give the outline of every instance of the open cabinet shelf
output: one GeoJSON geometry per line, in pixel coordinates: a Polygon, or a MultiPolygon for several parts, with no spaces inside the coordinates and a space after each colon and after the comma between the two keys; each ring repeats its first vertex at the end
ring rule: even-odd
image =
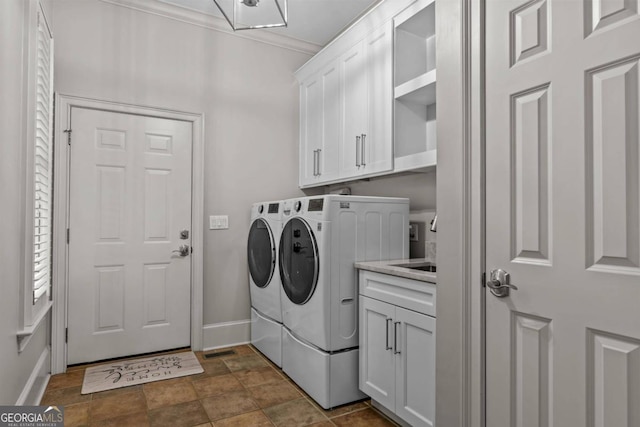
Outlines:
{"type": "Polygon", "coordinates": [[[400,85],[395,87],[395,99],[405,102],[410,102],[423,105],[435,104],[436,100],[436,70],[434,69],[410,80],[400,85]]]}
{"type": "Polygon", "coordinates": [[[394,171],[422,170],[434,167],[437,162],[436,117],[436,90],[437,86],[436,71],[435,16],[435,0],[418,0],[394,18],[395,38],[394,63],[395,67],[394,96],[395,100],[394,171]]]}

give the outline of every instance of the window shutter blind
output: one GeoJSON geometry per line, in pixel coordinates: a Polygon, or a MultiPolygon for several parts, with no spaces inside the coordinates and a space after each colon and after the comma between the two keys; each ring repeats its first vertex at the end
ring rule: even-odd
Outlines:
{"type": "Polygon", "coordinates": [[[52,139],[53,107],[52,74],[52,39],[46,24],[38,12],[36,63],[36,88],[35,92],[36,100],[34,162],[34,231],[33,276],[33,304],[44,295],[48,295],[51,281],[51,271],[52,191],[53,143],[52,139]]]}

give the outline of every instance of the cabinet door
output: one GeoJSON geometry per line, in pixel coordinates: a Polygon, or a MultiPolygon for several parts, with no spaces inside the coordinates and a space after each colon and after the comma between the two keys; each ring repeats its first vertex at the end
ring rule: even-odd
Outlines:
{"type": "Polygon", "coordinates": [[[322,134],[321,118],[322,106],[322,85],[318,72],[301,83],[300,87],[300,103],[301,107],[300,116],[300,159],[299,184],[302,186],[313,184],[317,179],[316,153],[320,146],[322,134]]]}
{"type": "Polygon", "coordinates": [[[396,389],[396,402],[395,413],[413,426],[435,426],[435,349],[436,319],[432,317],[401,308],[396,306],[394,323],[401,322],[396,326],[400,335],[396,337],[398,346],[396,350],[401,352],[397,354],[396,389]]]}
{"type": "Polygon", "coordinates": [[[393,166],[393,130],[392,125],[393,113],[393,57],[392,53],[393,41],[393,22],[389,22],[368,36],[365,42],[367,78],[367,96],[368,122],[365,139],[363,143],[362,164],[361,169],[362,173],[367,174],[391,170],[393,166]]]}
{"type": "Polygon", "coordinates": [[[361,154],[360,138],[362,134],[366,133],[367,100],[366,69],[366,62],[364,56],[364,42],[360,42],[348,51],[341,57],[340,62],[342,77],[342,108],[343,112],[341,162],[341,178],[349,178],[360,174],[361,154]]]}
{"type": "Polygon", "coordinates": [[[318,181],[323,182],[335,180],[340,177],[340,166],[339,162],[340,154],[340,139],[341,137],[340,128],[342,112],[340,102],[340,78],[339,61],[333,61],[330,65],[326,67],[320,72],[320,76],[322,87],[322,107],[321,142],[318,155],[319,159],[317,167],[318,181]]]}
{"type": "Polygon", "coordinates": [[[373,399],[392,411],[395,409],[395,359],[393,351],[393,319],[395,308],[394,306],[371,298],[359,296],[360,306],[360,347],[359,388],[373,399]]]}

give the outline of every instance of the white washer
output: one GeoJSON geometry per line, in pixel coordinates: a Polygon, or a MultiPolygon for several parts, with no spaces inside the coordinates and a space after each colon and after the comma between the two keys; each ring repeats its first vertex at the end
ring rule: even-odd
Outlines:
{"type": "Polygon", "coordinates": [[[282,311],[285,330],[283,340],[283,370],[323,407],[329,408],[366,397],[358,390],[358,337],[357,272],[353,262],[409,258],[409,199],[328,195],[283,201],[283,228],[280,242],[279,261],[282,286],[282,311]]]}
{"type": "Polygon", "coordinates": [[[248,237],[247,250],[251,305],[251,343],[277,365],[281,367],[282,341],[281,285],[277,259],[278,255],[278,247],[282,226],[282,201],[255,203],[251,208],[251,220],[248,237]]]}

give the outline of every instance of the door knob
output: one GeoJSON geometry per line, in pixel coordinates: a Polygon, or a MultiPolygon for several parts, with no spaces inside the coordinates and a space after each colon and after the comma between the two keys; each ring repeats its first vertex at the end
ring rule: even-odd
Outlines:
{"type": "Polygon", "coordinates": [[[510,283],[510,275],[506,271],[499,269],[495,269],[490,272],[489,280],[485,283],[490,289],[491,293],[495,296],[501,298],[509,296],[511,289],[515,290],[519,289],[510,283]]]}
{"type": "Polygon", "coordinates": [[[181,257],[185,257],[189,255],[190,253],[190,246],[185,244],[183,245],[181,245],[177,250],[173,250],[172,253],[178,253],[181,257]]]}

